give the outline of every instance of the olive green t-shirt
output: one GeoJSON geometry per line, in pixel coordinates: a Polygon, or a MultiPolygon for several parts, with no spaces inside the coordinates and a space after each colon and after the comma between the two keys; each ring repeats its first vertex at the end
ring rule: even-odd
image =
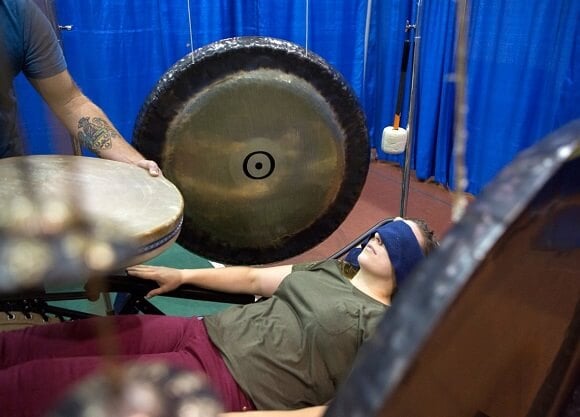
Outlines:
{"type": "Polygon", "coordinates": [[[205,322],[210,338],[221,352],[230,371],[240,386],[253,401],[258,409],[292,409],[324,404],[334,397],[337,387],[349,373],[359,347],[371,334],[387,307],[355,288],[350,281],[342,276],[338,262],[331,260],[317,263],[294,266],[292,273],[285,278],[272,297],[264,301],[244,306],[235,306],[213,316],[206,317],[205,322]]]}

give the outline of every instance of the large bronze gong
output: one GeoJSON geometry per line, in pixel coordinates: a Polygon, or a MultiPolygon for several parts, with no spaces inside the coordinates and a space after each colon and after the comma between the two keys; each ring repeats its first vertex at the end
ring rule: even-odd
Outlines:
{"type": "Polygon", "coordinates": [[[206,258],[230,264],[261,264],[275,262],[304,252],[328,237],[343,221],[358,199],[367,175],[370,151],[365,120],[356,98],[344,79],[324,60],[292,43],[278,39],[258,37],[242,37],[223,40],[202,48],[180,60],[164,74],[146,101],[137,119],[133,143],[145,156],[158,162],[167,178],[177,186],[184,196],[185,206],[183,230],[178,241],[189,250],[206,258]]]}

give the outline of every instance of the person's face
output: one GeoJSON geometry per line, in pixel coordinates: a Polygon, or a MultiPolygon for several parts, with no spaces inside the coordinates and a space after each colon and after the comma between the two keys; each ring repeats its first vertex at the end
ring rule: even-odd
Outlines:
{"type": "Polygon", "coordinates": [[[375,233],[361,252],[358,257],[358,261],[361,269],[363,269],[375,276],[379,277],[383,277],[386,279],[393,276],[393,269],[388,253],[384,244],[383,243],[379,234],[375,233]]]}
{"type": "MultiPolygon", "coordinates": [[[[387,250],[378,233],[375,233],[363,250],[359,255],[358,260],[360,267],[365,269],[369,272],[376,276],[385,277],[385,278],[394,276],[393,268],[387,250]]],[[[420,245],[423,246],[424,242],[424,239],[420,230],[419,226],[412,221],[397,217],[392,221],[403,221],[408,224],[411,228],[420,245]]]]}

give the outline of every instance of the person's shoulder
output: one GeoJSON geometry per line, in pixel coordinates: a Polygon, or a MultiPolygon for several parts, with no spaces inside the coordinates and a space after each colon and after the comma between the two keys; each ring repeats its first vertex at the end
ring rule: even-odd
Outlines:
{"type": "Polygon", "coordinates": [[[1,36],[0,40],[7,43],[8,50],[19,47],[18,43],[28,18],[27,6],[28,0],[0,0],[0,36],[1,36]]]}
{"type": "Polygon", "coordinates": [[[26,4],[26,0],[2,0],[1,3],[3,6],[13,10],[20,9],[22,9],[25,4],[26,4]]]}
{"type": "Polygon", "coordinates": [[[323,260],[293,264],[293,271],[312,271],[331,268],[336,268],[338,265],[338,261],[333,259],[329,259],[327,260],[323,260]]]}
{"type": "Polygon", "coordinates": [[[3,6],[12,11],[17,13],[21,15],[34,9],[38,6],[31,0],[2,0],[3,6]]]}
{"type": "Polygon", "coordinates": [[[8,16],[16,17],[20,19],[23,14],[26,5],[25,0],[0,0],[0,11],[1,11],[8,16]]]}
{"type": "Polygon", "coordinates": [[[23,14],[27,17],[35,20],[40,18],[45,19],[46,17],[45,13],[41,7],[36,1],[32,0],[16,0],[21,2],[21,9],[23,14]]]}
{"type": "Polygon", "coordinates": [[[42,13],[37,4],[32,0],[2,0],[0,3],[0,9],[5,14],[6,14],[13,24],[24,25],[26,21],[34,20],[36,16],[42,13]]]}
{"type": "Polygon", "coordinates": [[[335,276],[342,276],[340,269],[340,265],[338,260],[332,259],[326,259],[328,260],[323,260],[298,264],[293,265],[292,272],[298,272],[302,271],[309,272],[324,274],[335,276]]]}

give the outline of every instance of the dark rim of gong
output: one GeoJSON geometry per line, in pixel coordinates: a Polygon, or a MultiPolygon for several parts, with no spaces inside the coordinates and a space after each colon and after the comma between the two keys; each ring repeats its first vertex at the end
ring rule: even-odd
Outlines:
{"type": "Polygon", "coordinates": [[[304,252],[320,243],[339,227],[357,202],[365,182],[369,167],[370,151],[365,116],[354,93],[342,76],[320,57],[291,42],[267,37],[237,37],[222,40],[203,47],[184,57],[173,65],[160,79],[146,100],[137,118],[133,135],[133,145],[146,157],[159,163],[163,169],[162,157],[169,125],[186,103],[199,92],[216,81],[239,71],[249,71],[263,69],[272,69],[289,73],[306,81],[324,97],[334,114],[345,135],[344,151],[345,159],[345,173],[339,191],[323,216],[313,220],[312,224],[276,245],[255,247],[236,247],[235,242],[221,242],[215,237],[193,229],[190,216],[195,216],[185,210],[183,229],[177,241],[188,250],[212,260],[233,264],[266,264],[286,259],[304,252]]]}

